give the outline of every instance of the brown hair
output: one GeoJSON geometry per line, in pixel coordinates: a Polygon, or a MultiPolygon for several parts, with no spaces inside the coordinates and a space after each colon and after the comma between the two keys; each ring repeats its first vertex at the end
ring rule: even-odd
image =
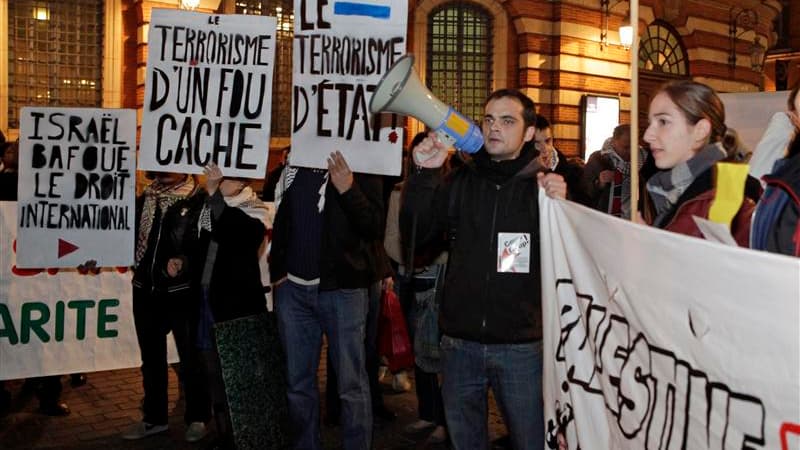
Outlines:
{"type": "Polygon", "coordinates": [[[515,99],[520,102],[523,107],[523,111],[522,114],[525,128],[535,126],[537,117],[535,102],[526,95],[520,91],[515,89],[501,89],[491,93],[484,103],[484,108],[491,101],[506,97],[515,99]]]}
{"type": "Polygon", "coordinates": [[[707,119],[711,125],[711,130],[709,138],[710,142],[720,142],[726,133],[724,105],[713,88],[701,83],[688,80],[681,80],[667,83],[660,90],[668,95],[671,100],[681,111],[691,125],[696,125],[701,119],[707,119]]]}

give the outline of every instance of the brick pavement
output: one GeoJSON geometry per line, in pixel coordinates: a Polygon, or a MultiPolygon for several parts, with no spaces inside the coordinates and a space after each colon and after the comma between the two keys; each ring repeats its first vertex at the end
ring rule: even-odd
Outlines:
{"type": "MultiPolygon", "coordinates": [[[[170,428],[168,433],[157,435],[138,441],[124,441],[119,436],[129,425],[140,419],[139,405],[142,394],[141,377],[138,368],[90,373],[86,385],[74,389],[70,386],[68,377],[63,378],[64,391],[62,397],[72,410],[71,415],[64,417],[49,417],[37,413],[38,401],[32,393],[22,392],[22,380],[8,381],[6,385],[13,395],[10,411],[0,419],[0,449],[204,449],[213,437],[213,432],[200,442],[193,444],[186,443],[183,438],[185,428],[182,420],[183,402],[179,397],[178,384],[174,371],[170,370],[169,389],[170,428]]],[[[376,427],[374,449],[434,449],[447,447],[426,444],[426,435],[409,436],[402,431],[403,427],[416,419],[416,400],[413,392],[398,394],[392,393],[387,386],[385,401],[388,408],[398,413],[398,419],[387,425],[376,427]]],[[[490,402],[490,437],[495,438],[504,433],[504,427],[493,402],[490,402]]],[[[338,428],[323,426],[323,439],[326,449],[340,449],[338,428]]],[[[320,374],[320,386],[324,387],[324,356],[320,374]]]]}

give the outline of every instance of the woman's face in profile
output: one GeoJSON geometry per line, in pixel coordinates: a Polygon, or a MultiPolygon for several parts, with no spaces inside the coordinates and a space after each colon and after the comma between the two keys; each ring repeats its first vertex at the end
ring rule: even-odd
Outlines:
{"type": "Polygon", "coordinates": [[[649,111],[649,124],[643,139],[649,144],[656,166],[660,169],[670,169],[681,163],[690,160],[702,144],[700,137],[707,138],[707,136],[701,136],[704,130],[698,129],[700,122],[694,125],[690,124],[684,114],[665,92],[661,92],[652,99],[649,111]]]}

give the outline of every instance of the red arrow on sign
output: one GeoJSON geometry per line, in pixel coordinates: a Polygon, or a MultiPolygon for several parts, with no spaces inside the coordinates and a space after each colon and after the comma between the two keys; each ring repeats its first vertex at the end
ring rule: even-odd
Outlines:
{"type": "Polygon", "coordinates": [[[69,242],[59,238],[58,241],[58,259],[64,256],[77,250],[79,247],[69,242]]]}

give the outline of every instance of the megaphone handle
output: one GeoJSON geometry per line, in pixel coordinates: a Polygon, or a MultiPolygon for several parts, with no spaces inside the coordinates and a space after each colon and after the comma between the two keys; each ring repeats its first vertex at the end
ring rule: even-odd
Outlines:
{"type": "MultiPolygon", "coordinates": [[[[454,138],[449,135],[442,130],[435,130],[434,132],[438,141],[446,145],[448,149],[453,146],[456,142],[454,138]]],[[[414,152],[414,159],[417,164],[422,163],[435,155],[435,153],[422,154],[414,152]]]]}

